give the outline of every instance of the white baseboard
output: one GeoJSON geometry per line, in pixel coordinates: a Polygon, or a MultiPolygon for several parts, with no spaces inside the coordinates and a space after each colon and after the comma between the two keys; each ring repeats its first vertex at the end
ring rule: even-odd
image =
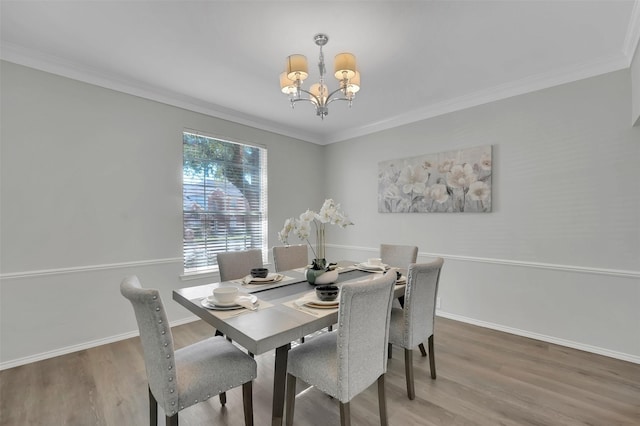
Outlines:
{"type": "MultiPolygon", "coordinates": [[[[139,332],[137,330],[104,338],[65,347],[25,357],[4,362],[0,362],[0,371],[11,368],[51,358],[111,343],[127,339],[138,336],[139,332]]],[[[199,320],[200,318],[194,316],[193,316],[170,322],[170,326],[173,327],[199,320]]]]}
{"type": "Polygon", "coordinates": [[[514,328],[453,314],[439,310],[437,310],[436,315],[442,317],[482,327],[512,334],[562,346],[580,350],[638,364],[640,364],[640,356],[636,356],[599,347],[584,344],[573,341],[567,340],[514,328]]]}

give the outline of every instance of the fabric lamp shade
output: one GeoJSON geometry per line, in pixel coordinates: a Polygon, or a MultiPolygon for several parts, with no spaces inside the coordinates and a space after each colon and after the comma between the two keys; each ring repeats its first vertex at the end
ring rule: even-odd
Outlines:
{"type": "Polygon", "coordinates": [[[350,79],[354,77],[356,73],[356,59],[354,54],[348,53],[341,53],[337,55],[336,54],[334,63],[335,77],[339,80],[343,80],[346,76],[346,78],[350,79]]]}
{"type": "Polygon", "coordinates": [[[286,66],[286,72],[288,79],[293,80],[299,79],[300,80],[305,80],[308,76],[308,64],[307,60],[305,56],[300,54],[295,54],[287,57],[286,66]]]}
{"type": "Polygon", "coordinates": [[[285,94],[290,95],[288,94],[293,94],[297,92],[297,89],[295,85],[295,82],[289,79],[286,72],[284,72],[280,74],[280,81],[281,91],[285,94]]]}
{"type": "Polygon", "coordinates": [[[354,77],[350,79],[348,84],[347,85],[347,90],[348,92],[353,94],[357,93],[360,89],[360,73],[356,70],[354,77]]]}

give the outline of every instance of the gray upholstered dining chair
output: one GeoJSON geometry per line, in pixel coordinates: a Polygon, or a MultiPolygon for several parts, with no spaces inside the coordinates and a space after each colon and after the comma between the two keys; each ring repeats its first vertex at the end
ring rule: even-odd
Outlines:
{"type": "MultiPolygon", "coordinates": [[[[381,244],[380,247],[380,257],[383,263],[406,271],[409,265],[417,262],[418,247],[416,246],[403,245],[381,244]]],[[[394,303],[394,307],[404,307],[404,296],[400,296],[394,303]]],[[[390,359],[392,354],[391,346],[388,351],[390,359]]]]}
{"type": "Polygon", "coordinates": [[[417,262],[418,246],[380,244],[380,255],[382,262],[393,267],[405,269],[411,264],[417,262]]]}
{"type": "Polygon", "coordinates": [[[217,253],[217,262],[221,281],[228,281],[242,278],[249,274],[251,269],[256,268],[263,268],[262,250],[258,249],[250,249],[243,251],[234,251],[217,253]]]}
{"type": "Polygon", "coordinates": [[[413,368],[413,348],[418,346],[423,356],[427,356],[423,342],[428,339],[431,379],[436,379],[434,344],[434,331],[435,309],[440,274],[443,264],[443,258],[439,258],[429,263],[416,263],[409,265],[405,295],[405,301],[404,308],[392,308],[391,315],[389,337],[389,345],[397,345],[404,348],[405,360],[405,372],[408,397],[413,401],[415,394],[413,368]]]}
{"type": "Polygon", "coordinates": [[[293,422],[296,382],[297,378],[335,398],[340,402],[341,425],[350,425],[350,400],[377,380],[380,416],[381,424],[385,425],[389,422],[387,417],[384,380],[387,364],[388,329],[393,291],[396,278],[394,270],[378,278],[343,284],[341,288],[337,330],[317,336],[303,344],[291,349],[288,354],[287,373],[286,424],[290,426],[293,422]]]}
{"type": "Polygon", "coordinates": [[[245,425],[253,425],[252,381],[258,376],[256,362],[222,337],[213,337],[174,351],[174,346],[172,334],[161,297],[156,289],[142,288],[136,275],[124,278],[120,286],[121,294],[132,303],[139,329],[149,387],[150,426],[157,426],[157,407],[159,403],[166,416],[166,425],[178,426],[178,412],[186,408],[208,399],[218,394],[223,405],[227,399],[222,396],[230,389],[242,385],[245,425]]]}
{"type": "Polygon", "coordinates": [[[307,245],[293,245],[289,246],[274,246],[272,250],[275,268],[276,272],[284,271],[304,267],[309,264],[308,251],[307,245]]]}

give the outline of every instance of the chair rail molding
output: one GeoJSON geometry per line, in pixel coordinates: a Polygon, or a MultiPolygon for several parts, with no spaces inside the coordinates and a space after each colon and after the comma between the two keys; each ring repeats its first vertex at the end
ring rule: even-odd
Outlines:
{"type": "Polygon", "coordinates": [[[183,257],[177,257],[175,258],[171,258],[144,260],[140,261],[123,262],[108,264],[103,264],[83,266],[50,269],[15,272],[0,274],[0,279],[3,280],[27,278],[50,275],[69,274],[73,273],[99,271],[100,270],[119,269],[134,268],[138,267],[164,264],[183,263],[183,257]]]}
{"type": "MultiPolygon", "coordinates": [[[[489,264],[493,264],[531,268],[590,274],[604,275],[623,278],[640,279],[640,271],[612,269],[548,263],[527,261],[469,256],[455,255],[440,253],[418,252],[418,258],[424,257],[433,258],[441,257],[445,259],[489,264]]],[[[376,248],[353,246],[348,246],[332,244],[327,244],[328,247],[344,250],[361,251],[365,252],[378,253],[380,248],[376,248]]]]}

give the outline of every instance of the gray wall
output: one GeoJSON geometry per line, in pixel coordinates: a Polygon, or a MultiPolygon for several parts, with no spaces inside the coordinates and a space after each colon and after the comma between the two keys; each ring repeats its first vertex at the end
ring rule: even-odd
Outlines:
{"type": "Polygon", "coordinates": [[[120,295],[118,286],[124,275],[138,273],[144,285],[160,288],[171,320],[178,321],[191,317],[189,312],[171,301],[171,289],[214,281],[218,277],[196,280],[182,280],[182,195],[181,191],[182,131],[186,128],[237,140],[263,144],[268,148],[269,216],[269,244],[279,244],[275,235],[281,228],[285,218],[323,202],[323,195],[310,192],[306,181],[322,181],[323,148],[317,145],[262,131],[2,61],[1,73],[2,111],[1,135],[1,217],[0,360],[5,366],[127,336],[136,328],[132,309],[120,295]],[[298,162],[295,158],[314,158],[320,161],[298,162]]]}
{"type": "Polygon", "coordinates": [[[640,43],[636,46],[636,51],[631,64],[632,92],[632,122],[636,126],[640,126],[640,52],[640,43]]]}
{"type": "Polygon", "coordinates": [[[469,109],[327,146],[328,192],[342,203],[357,225],[347,231],[333,230],[327,240],[334,244],[334,257],[367,258],[380,242],[414,244],[420,248],[420,261],[439,255],[445,257],[440,293],[440,315],[640,362],[640,193],[637,174],[640,157],[640,128],[629,126],[629,111],[631,103],[630,74],[625,70],[469,109]],[[488,214],[377,214],[377,162],[488,144],[493,145],[493,212],[488,214]]]}
{"type": "Polygon", "coordinates": [[[322,147],[4,62],[0,74],[2,95],[1,168],[0,367],[4,368],[133,335],[136,328],[131,309],[119,294],[118,285],[124,275],[136,273],[146,285],[161,288],[173,324],[190,320],[190,314],[171,300],[172,288],[215,281],[216,277],[181,281],[181,131],[186,128],[267,145],[269,160],[269,243],[273,246],[284,219],[310,208],[319,208],[324,195],[340,201],[356,225],[343,230],[328,229],[329,255],[332,259],[372,257],[381,242],[416,244],[420,247],[420,261],[440,254],[446,258],[442,281],[440,315],[640,362],[640,277],[640,201],[636,173],[640,150],[640,128],[630,128],[631,78],[627,70],[442,116],[376,134],[322,147]],[[378,161],[486,144],[494,145],[493,214],[379,214],[376,209],[378,161]],[[307,183],[325,181],[325,194],[312,194],[307,183]]]}

